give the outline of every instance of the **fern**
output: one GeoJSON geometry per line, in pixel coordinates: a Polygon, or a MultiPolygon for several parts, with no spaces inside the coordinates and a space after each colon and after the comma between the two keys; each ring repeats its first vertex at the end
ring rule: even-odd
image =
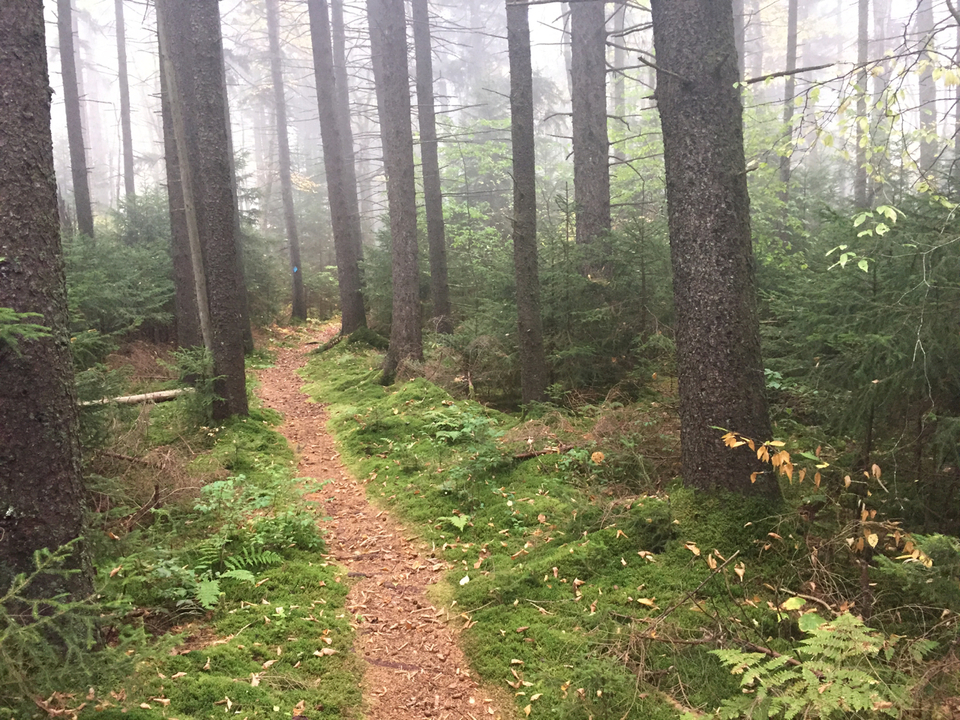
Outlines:
{"type": "Polygon", "coordinates": [[[198,604],[206,610],[210,610],[214,608],[219,601],[220,593],[220,585],[218,579],[207,579],[199,582],[197,588],[195,599],[198,604]]]}
{"type": "Polygon", "coordinates": [[[284,560],[279,554],[274,551],[245,546],[237,553],[224,559],[224,565],[231,571],[255,569],[268,566],[281,564],[284,560]]]}
{"type": "Polygon", "coordinates": [[[714,650],[714,654],[736,674],[741,675],[741,694],[723,700],[716,714],[724,720],[775,717],[790,720],[797,717],[810,718],[873,717],[884,714],[896,716],[909,697],[909,689],[903,677],[893,671],[883,672],[884,668],[877,662],[877,656],[885,644],[882,637],[873,633],[857,618],[844,613],[833,621],[813,627],[797,649],[802,662],[796,666],[787,655],[773,658],[760,653],[749,653],[728,649],[714,650]]]}

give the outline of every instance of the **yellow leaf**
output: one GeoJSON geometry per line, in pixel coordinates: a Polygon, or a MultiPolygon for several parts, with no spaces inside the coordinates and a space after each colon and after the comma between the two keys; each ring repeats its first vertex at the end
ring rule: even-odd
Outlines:
{"type": "Polygon", "coordinates": [[[814,481],[815,487],[819,488],[822,480],[821,472],[817,471],[814,477],[814,481]]]}
{"type": "Polygon", "coordinates": [[[656,607],[655,598],[638,598],[636,602],[643,605],[650,607],[656,607]]]}
{"type": "Polygon", "coordinates": [[[798,476],[798,483],[802,483],[805,477],[806,473],[806,470],[807,469],[803,468],[799,471],[798,476]]]}
{"type": "Polygon", "coordinates": [[[850,476],[846,475],[844,478],[844,482],[845,488],[849,488],[851,484],[852,481],[850,476]]]}
{"type": "Polygon", "coordinates": [[[755,483],[760,473],[761,472],[755,472],[751,474],[750,478],[751,484],[755,483]]]}
{"type": "Polygon", "coordinates": [[[881,469],[875,462],[871,468],[871,472],[874,478],[880,479],[881,475],[881,469]]]}
{"type": "Polygon", "coordinates": [[[867,541],[872,548],[876,548],[879,541],[879,536],[875,533],[870,533],[867,537],[867,541]]]}
{"type": "Polygon", "coordinates": [[[531,702],[537,701],[541,696],[542,698],[542,693],[536,693],[530,697],[531,702]]]}
{"type": "Polygon", "coordinates": [[[528,706],[524,707],[524,712],[525,716],[529,716],[530,715],[532,710],[532,706],[530,705],[526,705],[528,706]]]}
{"type": "Polygon", "coordinates": [[[737,574],[741,581],[744,579],[745,571],[745,564],[742,562],[736,565],[734,569],[735,573],[737,574]]]}
{"type": "Polygon", "coordinates": [[[615,539],[621,537],[628,538],[628,537],[622,530],[618,529],[616,534],[615,539]]]}
{"type": "Polygon", "coordinates": [[[766,444],[771,446],[780,448],[785,447],[786,442],[775,440],[771,440],[766,443],[766,444]]]}
{"type": "Polygon", "coordinates": [[[692,542],[686,542],[684,547],[690,551],[696,556],[700,556],[701,552],[699,548],[692,542]]]}
{"type": "Polygon", "coordinates": [[[711,570],[715,570],[718,566],[716,559],[712,555],[708,555],[707,558],[708,565],[711,570]]]}
{"type": "Polygon", "coordinates": [[[747,438],[746,441],[747,444],[752,451],[755,451],[756,449],[754,441],[751,439],[747,438]]]}

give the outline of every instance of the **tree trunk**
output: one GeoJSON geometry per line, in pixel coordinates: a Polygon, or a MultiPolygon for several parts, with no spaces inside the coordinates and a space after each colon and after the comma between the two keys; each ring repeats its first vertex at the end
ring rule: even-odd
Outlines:
{"type": "MultiPolygon", "coordinates": [[[[335,106],[339,125],[343,158],[343,175],[351,223],[354,227],[348,239],[356,245],[352,249],[360,263],[363,259],[363,232],[359,202],[354,140],[351,121],[350,92],[346,62],[345,31],[342,0],[331,0],[332,16],[332,43],[333,67],[335,82],[335,106]]],[[[362,273],[360,279],[362,288],[362,273]]]]}
{"type": "Polygon", "coordinates": [[[438,333],[452,333],[453,327],[447,272],[446,247],[435,110],[431,50],[431,35],[427,0],[412,0],[413,24],[416,60],[418,109],[425,209],[426,214],[433,309],[433,319],[438,333]]]}
{"type": "Polygon", "coordinates": [[[656,94],[663,132],[669,229],[674,280],[682,471],[685,483],[702,490],[717,489],[779,497],[779,483],[769,476],[751,485],[750,473],[762,469],[746,446],[733,451],[724,446],[718,426],[764,441],[772,435],[765,392],[757,312],[740,94],[735,86],[738,76],[731,0],[653,0],[651,4],[658,71],[656,94]]]}
{"type": "Polygon", "coordinates": [[[518,317],[518,343],[520,359],[522,402],[527,403],[544,400],[548,377],[542,333],[538,263],[535,148],[533,114],[532,70],[528,13],[526,5],[508,2],[506,7],[511,91],[511,128],[514,186],[513,238],[518,317]]]}
{"type": "Polygon", "coordinates": [[[131,124],[131,114],[126,49],[125,31],[123,7],[123,0],[115,0],[116,36],[118,52],[118,81],[120,93],[120,115],[122,143],[124,186],[127,205],[133,205],[136,199],[134,159],[131,124]]]}
{"type": "Polygon", "coordinates": [[[342,319],[341,333],[347,335],[366,325],[360,266],[360,228],[355,177],[351,180],[347,171],[347,153],[343,151],[344,139],[342,117],[337,111],[338,97],[331,41],[331,31],[326,0],[309,0],[308,6],[310,21],[324,161],[337,265],[342,319]]]}
{"type": "MultiPolygon", "coordinates": [[[[18,342],[18,351],[0,341],[0,509],[0,588],[6,589],[15,575],[35,571],[34,552],[45,548],[56,549],[84,535],[84,505],[74,379],[68,329],[68,311],[61,248],[51,129],[51,108],[42,1],[0,2],[0,133],[3,161],[0,165],[0,307],[40,314],[50,336],[18,342]]],[[[32,597],[50,598],[65,592],[78,599],[92,593],[92,570],[82,545],[67,565],[81,570],[74,575],[43,574],[27,591],[32,597]]]]}
{"type": "Polygon", "coordinates": [[[921,140],[919,169],[922,176],[926,178],[935,173],[938,156],[937,128],[938,116],[936,104],[937,98],[937,87],[933,75],[934,67],[938,60],[935,53],[933,0],[920,0],[917,8],[916,27],[919,44],[922,51],[920,59],[929,61],[921,71],[919,81],[919,98],[920,128],[925,137],[921,140]]]}
{"type": "Polygon", "coordinates": [[[735,39],[738,61],[738,71],[741,82],[745,78],[746,30],[746,15],[745,0],[733,0],[733,8],[735,28],[735,39]]]}
{"type": "MultiPolygon", "coordinates": [[[[175,314],[177,330],[177,344],[179,348],[201,347],[205,345],[202,331],[198,298],[198,286],[195,278],[191,239],[178,155],[173,113],[170,100],[171,92],[168,85],[169,63],[161,42],[160,56],[161,109],[164,139],[165,163],[171,231],[171,252],[175,291],[175,314]]],[[[197,256],[197,263],[202,266],[202,255],[199,248],[199,238],[195,236],[194,240],[197,256]]],[[[202,293],[204,309],[207,314],[205,286],[202,293]]],[[[207,321],[209,329],[209,315],[207,321]]]]}
{"type": "Polygon", "coordinates": [[[389,381],[408,360],[419,361],[423,360],[417,239],[417,216],[412,133],[410,120],[411,106],[408,79],[406,24],[403,0],[366,0],[376,92],[387,185],[392,244],[392,270],[393,300],[390,345],[384,361],[384,375],[389,381]]]}
{"type": "Polygon", "coordinates": [[[571,3],[572,124],[574,160],[574,190],[576,209],[576,242],[590,245],[610,232],[610,212],[609,149],[606,106],[606,33],[604,3],[600,0],[571,3]]]}
{"type": "MultiPolygon", "coordinates": [[[[868,72],[865,66],[868,58],[869,38],[869,0],[858,0],[858,26],[857,61],[860,68],[857,74],[858,98],[857,103],[857,119],[867,117],[867,97],[866,92],[868,76],[868,72]]],[[[860,122],[856,122],[856,164],[854,180],[854,200],[857,208],[866,208],[868,204],[866,158],[866,145],[868,141],[868,136],[860,122]]]]}
{"type": "Polygon", "coordinates": [[[785,77],[783,107],[783,125],[787,143],[779,164],[779,178],[781,186],[779,196],[782,206],[778,232],[781,242],[785,245],[790,242],[790,233],[787,228],[792,209],[788,205],[790,199],[791,161],[793,146],[793,131],[794,101],[796,86],[796,78],[793,72],[797,69],[798,23],[798,0],[788,0],[788,12],[786,70],[789,74],[785,77]]]}
{"type": "MultiPolygon", "coordinates": [[[[625,31],[627,4],[618,5],[614,15],[614,31],[615,43],[613,64],[615,73],[613,85],[613,113],[618,122],[626,123],[625,95],[626,61],[625,31]]],[[[614,156],[618,162],[626,161],[626,154],[621,143],[614,146],[614,156]]]]}
{"type": "Polygon", "coordinates": [[[73,32],[71,0],[57,0],[60,53],[71,167],[79,233],[94,238],[94,226],[86,156],[83,135],[83,126],[78,83],[78,77],[73,32]]]}
{"type": "Polygon", "coordinates": [[[267,20],[269,40],[271,74],[274,93],[275,113],[278,142],[279,166],[281,193],[284,212],[284,220],[289,247],[292,278],[292,317],[296,320],[305,320],[307,312],[303,281],[303,271],[300,254],[300,244],[298,235],[291,177],[291,165],[288,129],[279,34],[279,0],[266,0],[267,20]]]}
{"type": "Polygon", "coordinates": [[[242,306],[243,283],[236,239],[235,202],[231,179],[228,132],[226,117],[219,8],[217,0],[160,0],[157,5],[158,25],[170,72],[168,79],[177,138],[177,147],[188,218],[193,212],[202,255],[202,269],[194,268],[196,277],[205,279],[210,331],[205,340],[213,358],[216,398],[213,409],[215,419],[248,414],[245,380],[242,306]]]}

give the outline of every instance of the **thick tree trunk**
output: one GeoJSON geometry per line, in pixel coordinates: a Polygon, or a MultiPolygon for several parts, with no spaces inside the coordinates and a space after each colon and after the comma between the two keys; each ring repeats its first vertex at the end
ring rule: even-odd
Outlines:
{"type": "MultiPolygon", "coordinates": [[[[866,92],[868,76],[868,72],[865,65],[868,59],[869,37],[869,6],[870,0],[858,0],[858,25],[857,62],[861,69],[857,73],[858,98],[857,103],[857,119],[867,117],[867,96],[866,92]]],[[[868,140],[868,135],[861,124],[856,122],[856,164],[854,180],[854,201],[857,208],[866,208],[868,204],[868,180],[866,166],[866,144],[868,140]]]]}
{"type": "MultiPolygon", "coordinates": [[[[50,334],[46,338],[20,341],[18,352],[0,342],[0,509],[0,588],[6,589],[15,574],[34,571],[34,552],[45,548],[56,549],[84,535],[84,498],[81,475],[73,369],[68,330],[68,311],[62,258],[51,130],[51,107],[41,0],[0,3],[0,133],[3,161],[0,165],[0,307],[40,314],[50,334]]],[[[82,547],[70,564],[81,571],[72,575],[44,575],[28,589],[31,596],[51,598],[64,592],[78,598],[92,593],[92,571],[82,547]]]]}
{"type": "Polygon", "coordinates": [[[446,247],[434,97],[428,0],[412,0],[413,24],[416,59],[417,94],[424,195],[427,228],[433,309],[433,319],[438,333],[452,333],[453,327],[447,272],[446,247]]]}
{"type": "Polygon", "coordinates": [[[669,225],[674,282],[678,379],[680,405],[682,474],[687,484],[703,490],[720,489],[778,497],[779,485],[769,476],[751,485],[750,473],[762,469],[746,447],[733,451],[724,446],[718,426],[764,441],[772,435],[765,392],[757,312],[740,94],[735,85],[738,76],[731,0],[652,0],[652,13],[658,72],[656,95],[663,133],[669,225]]]}
{"type": "Polygon", "coordinates": [[[611,222],[610,215],[609,148],[607,125],[606,82],[606,30],[603,0],[592,1],[571,3],[572,89],[572,120],[574,163],[574,189],[576,208],[576,242],[591,245],[610,231],[611,222]]]}
{"type": "Polygon", "coordinates": [[[213,408],[215,420],[248,412],[245,380],[242,306],[244,289],[235,234],[235,202],[231,179],[228,132],[226,117],[219,8],[217,0],[160,0],[157,7],[161,41],[167,52],[171,97],[188,219],[193,212],[202,255],[202,272],[195,267],[195,274],[205,280],[210,332],[205,340],[213,358],[216,398],[213,408]]]}
{"type": "Polygon", "coordinates": [[[543,400],[548,382],[548,375],[543,340],[539,282],[536,201],[536,179],[531,52],[527,5],[508,2],[506,7],[511,91],[511,132],[513,156],[514,199],[513,238],[518,317],[518,343],[520,359],[522,402],[527,403],[543,400]]]}
{"type": "Polygon", "coordinates": [[[350,90],[346,61],[346,49],[345,28],[343,12],[343,0],[332,0],[331,5],[332,14],[331,27],[333,63],[335,82],[335,107],[339,125],[343,158],[343,175],[351,222],[354,227],[350,239],[355,245],[352,250],[360,263],[363,259],[363,229],[359,204],[359,189],[357,176],[354,140],[351,119],[350,90]]]}
{"type": "Polygon", "coordinates": [[[118,80],[120,95],[120,115],[122,143],[124,186],[127,203],[132,205],[136,200],[134,159],[131,123],[131,115],[123,6],[123,0],[115,0],[116,37],[118,52],[118,80]]]}
{"type": "Polygon", "coordinates": [[[406,23],[403,0],[367,0],[367,8],[380,128],[386,176],[391,227],[393,300],[390,345],[384,361],[384,378],[392,378],[407,360],[419,361],[423,360],[417,238],[417,217],[410,96],[408,82],[406,23]]]}
{"type": "MultiPolygon", "coordinates": [[[[171,247],[175,292],[175,313],[177,329],[177,343],[179,348],[199,347],[204,345],[198,300],[198,286],[195,278],[191,239],[178,155],[173,112],[171,106],[171,92],[168,81],[169,62],[161,45],[160,59],[161,109],[164,139],[165,163],[171,231],[171,247]]],[[[199,248],[199,237],[194,237],[198,265],[202,265],[202,255],[199,248]]],[[[207,314],[205,287],[202,293],[204,310],[207,314]]]]}
{"type": "Polygon", "coordinates": [[[269,37],[271,74],[273,87],[278,146],[281,193],[284,212],[284,220],[289,248],[292,279],[292,318],[305,321],[307,312],[303,280],[303,271],[300,254],[300,245],[297,227],[291,176],[291,164],[287,118],[279,34],[279,0],[266,0],[268,33],[269,37]]]}
{"type": "Polygon", "coordinates": [[[920,72],[919,87],[920,128],[925,136],[920,145],[920,155],[919,170],[925,178],[935,173],[938,156],[937,128],[938,116],[936,104],[937,98],[937,87],[933,76],[934,66],[937,61],[935,53],[933,0],[920,0],[917,8],[916,27],[919,45],[922,50],[921,59],[929,61],[920,72]]]}
{"type": "Polygon", "coordinates": [[[79,91],[77,66],[74,45],[71,0],[57,0],[60,53],[71,167],[77,216],[78,231],[90,237],[94,237],[94,226],[86,156],[83,135],[83,125],[79,91]]]}
{"type": "Polygon", "coordinates": [[[788,204],[790,199],[790,185],[792,166],[792,153],[794,102],[796,87],[796,77],[792,73],[797,69],[798,23],[798,0],[788,0],[787,52],[785,69],[789,74],[785,77],[783,107],[783,123],[787,144],[779,164],[779,178],[781,186],[779,193],[779,198],[783,206],[779,223],[779,234],[781,242],[785,245],[790,241],[790,234],[787,227],[791,211],[788,204]]]}
{"type": "Polygon", "coordinates": [[[338,98],[331,41],[331,31],[326,0],[309,0],[308,6],[312,41],[324,162],[334,239],[342,319],[341,334],[349,334],[366,325],[360,266],[360,228],[355,175],[351,181],[347,168],[347,153],[343,151],[344,137],[341,115],[337,111],[338,98]]]}

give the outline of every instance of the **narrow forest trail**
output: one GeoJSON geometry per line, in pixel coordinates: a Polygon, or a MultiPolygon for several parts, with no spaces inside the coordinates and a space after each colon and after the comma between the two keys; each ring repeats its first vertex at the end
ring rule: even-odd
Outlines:
{"type": "MultiPolygon", "coordinates": [[[[257,392],[266,405],[284,414],[280,431],[298,451],[298,476],[330,482],[309,499],[317,503],[317,513],[331,558],[344,566],[350,587],[346,609],[357,617],[354,650],[365,663],[363,715],[369,720],[410,720],[428,718],[455,720],[513,717],[512,707],[504,713],[501,704],[475,682],[458,644],[458,632],[446,619],[447,611],[433,607],[425,593],[427,586],[437,582],[448,565],[427,555],[415,542],[416,530],[402,527],[389,513],[368,503],[363,483],[357,481],[342,463],[334,440],[326,431],[327,414],[321,404],[311,402],[300,389],[304,382],[297,372],[307,362],[305,347],[280,347],[275,366],[257,372],[261,385],[257,392]]],[[[336,329],[326,331],[320,341],[328,340],[336,329]]]]}

